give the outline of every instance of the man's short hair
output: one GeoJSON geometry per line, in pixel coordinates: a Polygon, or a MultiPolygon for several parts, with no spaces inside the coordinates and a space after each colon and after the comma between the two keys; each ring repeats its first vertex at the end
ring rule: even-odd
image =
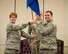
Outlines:
{"type": "Polygon", "coordinates": [[[44,12],[47,13],[49,12],[51,15],[52,16],[53,16],[53,12],[49,10],[44,12]]]}

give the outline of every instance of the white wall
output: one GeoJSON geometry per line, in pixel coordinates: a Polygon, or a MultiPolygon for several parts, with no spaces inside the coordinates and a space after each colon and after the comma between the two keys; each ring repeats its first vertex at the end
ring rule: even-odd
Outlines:
{"type": "Polygon", "coordinates": [[[8,15],[12,10],[13,12],[13,0],[0,0],[0,54],[3,54],[4,50],[4,45],[5,47],[4,42],[5,44],[6,34],[5,29],[8,22],[8,15]]]}
{"type": "MultiPolygon", "coordinates": [[[[67,43],[68,38],[67,40],[68,36],[68,29],[67,31],[68,27],[68,23],[67,25],[68,17],[68,5],[67,7],[68,3],[68,0],[45,0],[45,10],[44,8],[45,12],[47,10],[52,10],[54,14],[54,18],[53,18],[55,23],[57,24],[57,30],[58,28],[57,33],[57,38],[63,40],[65,44],[65,46],[68,46],[68,41],[67,43]]],[[[6,25],[7,25],[9,21],[8,16],[10,12],[14,11],[14,5],[13,7],[14,4],[14,0],[0,0],[0,54],[3,54],[4,46],[6,45],[4,45],[6,38],[6,33],[5,28],[6,30],[6,25]]],[[[16,11],[18,14],[17,24],[21,24],[22,22],[25,23],[31,21],[31,10],[28,8],[27,10],[26,6],[26,0],[17,0],[17,6],[16,4],[17,8],[16,6],[16,11]]],[[[40,8],[42,12],[43,10],[43,0],[39,0],[40,8]]],[[[26,31],[26,30],[25,29],[25,31],[26,31]]]]}

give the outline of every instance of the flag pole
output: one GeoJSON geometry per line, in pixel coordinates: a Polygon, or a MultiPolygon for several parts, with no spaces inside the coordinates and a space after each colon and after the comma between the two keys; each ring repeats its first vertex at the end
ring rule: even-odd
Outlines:
{"type": "MultiPolygon", "coordinates": [[[[37,47],[37,43],[35,42],[37,40],[36,33],[35,31],[34,34],[34,43],[35,41],[34,46],[36,47],[36,54],[38,54],[37,47]]],[[[31,9],[32,19],[33,23],[34,22],[34,18],[33,11],[31,9]]]]}
{"type": "Polygon", "coordinates": [[[14,0],[14,12],[16,12],[16,0],[14,0]]]}
{"type": "Polygon", "coordinates": [[[33,12],[31,9],[32,19],[34,22],[34,17],[33,12]]]}
{"type": "Polygon", "coordinates": [[[43,21],[44,19],[44,2],[46,1],[43,0],[43,21]]]}

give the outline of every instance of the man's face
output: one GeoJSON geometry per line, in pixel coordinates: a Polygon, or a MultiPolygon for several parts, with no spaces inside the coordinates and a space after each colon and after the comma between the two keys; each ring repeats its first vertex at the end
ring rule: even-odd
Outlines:
{"type": "Polygon", "coordinates": [[[50,12],[46,12],[48,13],[45,13],[45,20],[48,21],[52,20],[52,14],[51,16],[50,12]]]}
{"type": "Polygon", "coordinates": [[[17,18],[13,15],[12,14],[11,18],[9,18],[11,23],[15,23],[17,18]]]}

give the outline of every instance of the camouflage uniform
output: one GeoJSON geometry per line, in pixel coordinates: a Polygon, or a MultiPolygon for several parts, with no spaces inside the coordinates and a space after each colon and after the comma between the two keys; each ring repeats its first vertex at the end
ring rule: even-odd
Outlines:
{"type": "Polygon", "coordinates": [[[39,30],[40,34],[41,34],[40,43],[40,54],[56,54],[57,50],[57,44],[56,40],[57,40],[56,34],[57,30],[56,25],[51,22],[53,21],[50,21],[48,22],[42,26],[38,27],[37,30],[39,30]]]}
{"type": "MultiPolygon", "coordinates": [[[[39,54],[39,50],[40,42],[40,36],[41,38],[40,34],[41,35],[39,31],[35,28],[32,28],[31,25],[28,27],[28,33],[32,35],[34,35],[34,32],[36,32],[37,40],[36,44],[37,48],[37,52],[36,49],[36,47],[34,45],[34,39],[30,39],[30,40],[31,45],[30,43],[31,47],[32,54],[37,54],[35,53],[39,54]]],[[[37,28],[43,25],[44,25],[44,21],[42,20],[38,21],[37,19],[35,22],[35,24],[37,28]]]]}
{"type": "Polygon", "coordinates": [[[27,38],[32,38],[32,36],[28,34],[23,31],[21,30],[27,27],[29,25],[27,24],[22,24],[22,26],[15,25],[11,23],[7,25],[7,29],[6,30],[7,34],[5,35],[7,35],[6,40],[5,46],[6,44],[4,53],[7,54],[19,54],[20,48],[21,36],[21,31],[22,31],[22,35],[27,38]]]}

